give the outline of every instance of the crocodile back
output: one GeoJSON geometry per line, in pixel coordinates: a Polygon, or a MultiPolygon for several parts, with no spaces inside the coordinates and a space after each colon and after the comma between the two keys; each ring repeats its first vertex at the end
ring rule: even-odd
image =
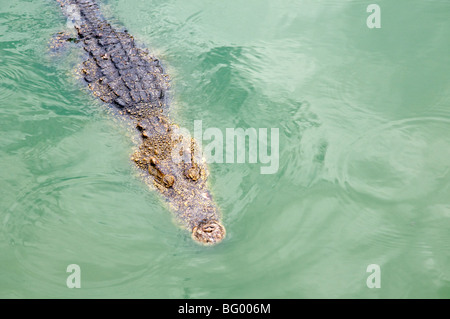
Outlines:
{"type": "Polygon", "coordinates": [[[90,56],[83,64],[82,72],[93,93],[103,101],[111,104],[134,116],[144,116],[156,109],[166,106],[166,94],[169,84],[168,77],[165,73],[158,59],[149,55],[146,51],[137,47],[133,37],[125,30],[119,30],[110,25],[102,15],[96,2],[91,0],[60,0],[61,5],[66,8],[66,11],[78,18],[74,25],[85,50],[90,56]]]}

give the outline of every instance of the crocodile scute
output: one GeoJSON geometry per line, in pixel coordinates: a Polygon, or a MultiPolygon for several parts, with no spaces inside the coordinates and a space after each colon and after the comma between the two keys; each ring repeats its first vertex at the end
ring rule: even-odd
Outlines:
{"type": "Polygon", "coordinates": [[[199,243],[210,245],[222,241],[226,234],[218,208],[207,186],[208,170],[205,161],[199,156],[193,156],[200,152],[195,140],[180,133],[178,126],[173,123],[168,114],[169,105],[167,97],[169,86],[169,79],[158,59],[148,54],[146,50],[137,47],[134,38],[125,30],[120,30],[111,26],[103,16],[97,3],[93,0],[58,0],[65,15],[72,20],[77,33],[78,41],[87,53],[87,58],[82,64],[81,72],[89,88],[95,96],[105,103],[117,109],[119,113],[131,120],[140,136],[141,145],[131,157],[149,183],[157,190],[168,203],[178,223],[190,231],[192,238],[199,243]]]}

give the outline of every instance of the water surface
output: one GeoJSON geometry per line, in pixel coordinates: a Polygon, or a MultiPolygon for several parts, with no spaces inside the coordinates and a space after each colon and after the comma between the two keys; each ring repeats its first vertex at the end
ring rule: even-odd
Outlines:
{"type": "Polygon", "coordinates": [[[450,3],[446,1],[380,1],[382,28],[370,30],[366,25],[366,1],[187,1],[111,0],[102,2],[102,9],[115,25],[125,26],[134,37],[162,60],[172,80],[172,111],[179,124],[192,130],[194,120],[202,120],[204,128],[280,128],[279,169],[276,175],[261,175],[259,164],[210,164],[211,186],[227,227],[227,238],[222,244],[208,249],[195,244],[184,231],[176,227],[164,203],[139,178],[129,157],[136,146],[134,132],[93,98],[76,75],[83,53],[76,45],[58,57],[47,53],[47,43],[53,34],[68,27],[56,1],[0,1],[0,297],[7,298],[367,298],[450,298],[450,181],[449,170],[450,146],[450,3]],[[70,263],[81,266],[81,289],[68,289],[66,268],[70,263]],[[366,282],[370,263],[381,267],[381,288],[368,289],[366,282]]]}

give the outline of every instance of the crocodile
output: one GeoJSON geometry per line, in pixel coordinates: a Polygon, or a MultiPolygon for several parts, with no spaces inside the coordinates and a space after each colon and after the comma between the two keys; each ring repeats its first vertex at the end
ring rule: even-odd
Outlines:
{"type": "Polygon", "coordinates": [[[86,58],[81,67],[81,74],[92,93],[104,103],[114,108],[116,112],[130,120],[139,136],[140,145],[131,157],[138,169],[144,176],[144,180],[164,198],[179,225],[189,231],[194,241],[207,245],[217,244],[224,239],[226,232],[219,209],[212,196],[207,183],[209,173],[205,160],[200,156],[193,156],[200,152],[198,144],[194,139],[182,134],[176,125],[169,116],[169,104],[168,99],[169,79],[163,68],[159,59],[149,54],[147,50],[138,47],[132,35],[126,30],[112,26],[102,14],[98,3],[93,0],[57,0],[74,29],[76,39],[61,35],[59,39],[79,43],[86,52],[86,58]]]}

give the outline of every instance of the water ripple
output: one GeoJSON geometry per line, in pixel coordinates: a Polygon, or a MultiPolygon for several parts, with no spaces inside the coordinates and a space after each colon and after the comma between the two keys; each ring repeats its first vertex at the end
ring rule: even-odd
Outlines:
{"type": "MultiPolygon", "coordinates": [[[[98,275],[89,279],[92,288],[112,287],[133,282],[157,266],[151,263],[142,252],[149,248],[149,238],[141,234],[155,234],[149,226],[146,214],[140,216],[131,214],[118,216],[119,208],[110,202],[111,194],[124,193],[123,185],[108,176],[100,175],[79,176],[75,175],[62,177],[41,177],[29,187],[25,187],[8,209],[2,221],[2,229],[10,245],[14,249],[21,268],[26,270],[27,276],[39,281],[45,280],[47,287],[51,282],[55,289],[62,284],[61,278],[64,278],[65,267],[72,263],[80,264],[84,270],[98,275]],[[127,267],[127,274],[109,276],[116,267],[127,267]],[[130,254],[127,248],[127,244],[142,245],[140,250],[130,254]],[[105,264],[100,268],[94,261],[99,257],[105,264]],[[136,229],[139,224],[144,227],[140,236],[136,229]],[[52,265],[48,263],[47,259],[53,259],[52,265]],[[85,224],[89,219],[89,225],[85,224]],[[93,200],[96,204],[92,205],[93,200]]],[[[129,205],[126,210],[134,210],[129,205]]],[[[151,248],[156,252],[159,248],[151,248]]],[[[86,273],[86,280],[90,276],[86,273]]]]}
{"type": "Polygon", "coordinates": [[[450,120],[432,117],[423,117],[390,122],[367,132],[350,145],[346,153],[341,155],[341,170],[338,178],[340,183],[356,192],[365,194],[385,200],[412,200],[438,192],[448,178],[450,150],[450,139],[448,133],[450,126],[450,120]]]}
{"type": "Polygon", "coordinates": [[[1,82],[0,91],[0,101],[6,101],[13,93],[19,89],[20,83],[26,79],[27,73],[19,56],[15,55],[4,54],[4,55],[0,57],[0,84],[1,82]]]}

